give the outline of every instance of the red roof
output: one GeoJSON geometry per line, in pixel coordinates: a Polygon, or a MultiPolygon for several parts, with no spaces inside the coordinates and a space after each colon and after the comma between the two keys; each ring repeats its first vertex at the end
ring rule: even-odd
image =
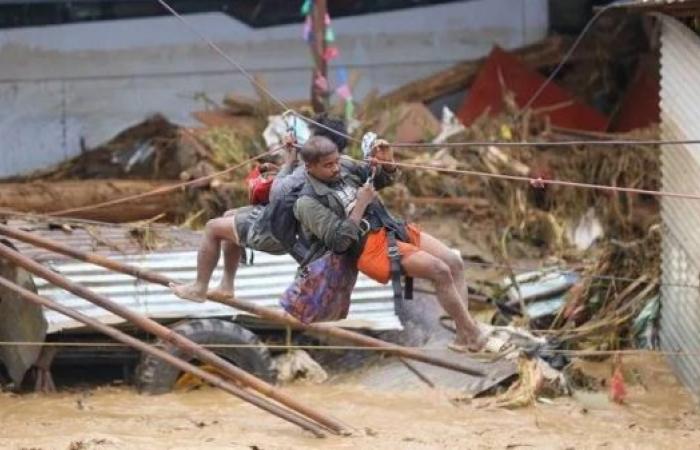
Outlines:
{"type": "MultiPolygon", "coordinates": [[[[514,94],[516,104],[522,108],[546,80],[544,76],[526,66],[517,58],[498,47],[494,48],[478,74],[458,114],[461,121],[468,126],[485,113],[492,115],[500,113],[503,109],[503,93],[506,89],[514,94]]],[[[562,88],[550,82],[530,107],[534,110],[545,109],[542,113],[549,116],[553,125],[565,128],[592,131],[606,131],[608,124],[608,118],[590,106],[586,105],[562,88]]]]}

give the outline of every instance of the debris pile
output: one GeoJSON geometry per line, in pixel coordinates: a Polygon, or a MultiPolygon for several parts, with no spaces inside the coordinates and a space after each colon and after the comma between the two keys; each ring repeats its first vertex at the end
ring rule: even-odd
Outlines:
{"type": "Polygon", "coordinates": [[[22,181],[40,180],[45,181],[55,181],[89,179],[130,179],[151,180],[176,178],[187,162],[174,158],[176,151],[178,126],[168,121],[164,116],[157,114],[147,118],[142,122],[126,129],[105,144],[93,149],[81,148],[81,155],[47,169],[40,170],[25,177],[22,181]]]}
{"type": "MultiPolygon", "coordinates": [[[[470,269],[469,278],[483,300],[481,314],[494,324],[528,326],[534,333],[554,337],[567,349],[615,349],[632,344],[632,337],[641,334],[638,316],[645,311],[644,323],[654,323],[652,303],[658,291],[660,243],[658,199],[648,196],[499,179],[488,175],[504,175],[656,190],[660,187],[659,148],[642,145],[620,147],[595,145],[570,147],[508,146],[509,142],[573,139],[657,139],[657,125],[614,134],[606,132],[615,121],[593,106],[592,92],[571,90],[553,84],[543,90],[541,100],[527,105],[545,78],[535,71],[550,68],[558,62],[566,46],[560,38],[552,38],[512,53],[496,48],[487,59],[465,63],[382,96],[371,95],[355,106],[355,116],[347,118],[350,131],[356,139],[369,129],[394,142],[444,144],[444,148],[397,148],[396,155],[399,162],[430,167],[422,170],[405,169],[400,183],[383,193],[383,198],[397,214],[426,224],[438,217],[459,225],[447,233],[435,232],[448,242],[470,241],[486,256],[473,259],[474,264],[491,265],[480,270],[470,269]],[[480,84],[455,112],[443,106],[439,120],[430,110],[441,97],[480,84]],[[449,145],[455,143],[496,141],[506,145],[449,145]],[[571,130],[584,117],[584,126],[571,130]]],[[[195,228],[248,200],[244,177],[254,164],[217,176],[212,176],[270,149],[282,110],[260,93],[256,100],[230,94],[220,104],[192,114],[202,125],[194,128],[176,126],[157,115],[117,135],[112,141],[57,166],[12,182],[40,182],[27,186],[42,190],[22,192],[11,199],[4,188],[0,206],[18,210],[44,213],[98,202],[94,181],[131,195],[184,181],[196,181],[180,190],[129,207],[129,215],[122,209],[99,208],[78,216],[114,222],[161,219],[195,228]],[[81,183],[92,187],[60,196],[49,193],[60,183],[81,183]]],[[[504,405],[515,406],[531,400],[530,384],[540,385],[549,378],[535,360],[523,363],[521,373],[528,375],[503,398],[504,405]]],[[[590,48],[573,58],[583,67],[593,68],[590,48]]],[[[301,113],[311,115],[308,101],[288,102],[301,113]]],[[[655,124],[658,117],[636,117],[624,123],[655,124]]],[[[330,113],[343,114],[343,102],[330,106],[330,113]]],[[[567,86],[576,80],[571,71],[561,78],[567,86]]],[[[354,143],[347,153],[357,158],[361,153],[354,143]]]]}

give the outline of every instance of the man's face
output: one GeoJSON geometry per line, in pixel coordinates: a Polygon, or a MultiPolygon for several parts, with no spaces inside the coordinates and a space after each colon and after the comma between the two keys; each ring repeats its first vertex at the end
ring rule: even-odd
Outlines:
{"type": "Polygon", "coordinates": [[[340,180],[340,153],[336,151],[326,156],[322,157],[316,162],[307,164],[307,172],[319,180],[326,183],[331,183],[340,180]]]}

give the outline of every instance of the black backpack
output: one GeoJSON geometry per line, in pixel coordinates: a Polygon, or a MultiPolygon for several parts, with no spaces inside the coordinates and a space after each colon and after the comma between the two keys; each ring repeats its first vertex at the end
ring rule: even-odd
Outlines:
{"type": "MultiPolygon", "coordinates": [[[[321,249],[310,245],[303,236],[301,226],[294,213],[294,205],[299,197],[308,196],[315,198],[324,206],[329,207],[327,197],[316,195],[315,190],[304,180],[295,186],[287,193],[278,197],[267,205],[260,219],[256,221],[254,235],[271,237],[277,241],[286,253],[290,254],[303,269],[309,262],[309,258],[321,249]]],[[[405,223],[394,218],[380,202],[373,202],[366,211],[366,217],[372,229],[383,227],[387,228],[389,243],[389,254],[391,262],[391,275],[395,301],[412,298],[413,285],[411,277],[406,277],[406,287],[405,298],[402,293],[400,279],[402,270],[400,266],[398,250],[396,240],[407,241],[408,239],[405,223]]],[[[369,174],[369,169],[361,168],[359,174],[364,180],[369,174]]],[[[316,246],[324,246],[321,242],[317,240],[316,246]]]]}
{"type": "Polygon", "coordinates": [[[328,202],[326,196],[317,196],[312,187],[303,181],[284,194],[267,204],[260,217],[253,226],[252,234],[261,238],[272,238],[302,266],[306,265],[312,249],[303,237],[300,224],[294,214],[294,206],[298,198],[302,196],[311,196],[321,202],[324,206],[328,207],[328,202]]]}
{"type": "MultiPolygon", "coordinates": [[[[325,196],[318,196],[315,191],[306,181],[305,177],[300,182],[292,187],[289,191],[267,204],[262,216],[256,222],[251,234],[259,239],[274,239],[284,251],[292,256],[297,262],[302,267],[309,263],[309,258],[321,248],[322,244],[317,244],[318,248],[312,248],[304,238],[301,227],[294,214],[294,206],[298,198],[302,196],[309,196],[316,199],[325,207],[329,207],[328,200],[325,196]]],[[[345,166],[354,172],[364,180],[369,176],[369,168],[362,166],[353,166],[345,166]]]]}

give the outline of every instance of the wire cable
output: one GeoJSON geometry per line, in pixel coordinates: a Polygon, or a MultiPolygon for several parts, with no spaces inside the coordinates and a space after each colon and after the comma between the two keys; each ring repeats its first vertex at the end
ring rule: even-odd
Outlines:
{"type": "Polygon", "coordinates": [[[700,144],[700,139],[670,139],[666,140],[581,140],[559,141],[481,141],[456,142],[434,143],[391,143],[390,146],[398,148],[440,148],[451,147],[455,148],[466,147],[486,146],[503,147],[560,147],[583,146],[632,146],[655,145],[687,145],[700,144]]]}
{"type": "Polygon", "coordinates": [[[665,191],[648,190],[644,189],[605,185],[549,179],[533,178],[524,176],[510,175],[478,171],[470,170],[452,169],[415,164],[396,162],[391,162],[395,166],[415,169],[430,170],[445,173],[457,174],[475,176],[513,181],[527,182],[536,187],[540,187],[546,185],[556,185],[612,192],[618,192],[648,195],[658,197],[667,197],[700,200],[700,194],[684,193],[680,193],[665,191]]]}
{"type": "Polygon", "coordinates": [[[636,1],[632,0],[625,1],[619,0],[603,7],[590,19],[560,62],[538,89],[530,98],[521,110],[527,111],[539,97],[547,86],[550,84],[573,54],[591,28],[604,13],[615,7],[619,7],[624,5],[637,3],[636,1]]]}
{"type": "Polygon", "coordinates": [[[124,203],[155,195],[162,195],[189,186],[221,176],[225,175],[238,169],[249,163],[271,154],[281,149],[284,146],[280,145],[262,153],[247,159],[241,163],[220,171],[185,182],[179,183],[145,192],[85,206],[72,208],[46,213],[45,216],[62,216],[115,205],[124,203]]]}
{"type": "Polygon", "coordinates": [[[307,122],[343,137],[354,142],[360,142],[358,139],[334,129],[305,116],[297,111],[289,107],[286,103],[276,96],[266,87],[257,81],[254,76],[247,71],[241,64],[227,54],[210,39],[201,32],[181,15],[164,0],[157,0],[163,7],[218,54],[237,69],[242,75],[258,89],[276,103],[286,112],[290,112],[301,119],[307,122]]]}

